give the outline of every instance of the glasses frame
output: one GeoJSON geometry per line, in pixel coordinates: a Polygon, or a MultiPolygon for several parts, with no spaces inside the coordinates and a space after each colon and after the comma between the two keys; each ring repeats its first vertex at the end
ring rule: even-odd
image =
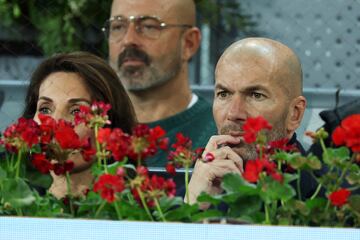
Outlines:
{"type": "Polygon", "coordinates": [[[142,36],[152,39],[157,39],[160,37],[162,30],[173,27],[187,28],[191,28],[195,26],[187,24],[168,24],[164,22],[157,16],[142,15],[138,16],[132,16],[126,17],[119,15],[118,16],[114,16],[108,19],[105,23],[101,30],[103,31],[106,38],[112,42],[116,42],[121,41],[126,34],[131,23],[132,22],[134,22],[136,32],[142,36]],[[142,33],[141,29],[137,23],[143,19],[153,19],[159,21],[160,32],[158,37],[152,38],[148,36],[144,35],[144,33],[142,33]],[[112,21],[119,20],[123,20],[121,19],[126,19],[129,23],[126,31],[123,37],[116,40],[111,40],[110,37],[110,25],[112,21]]]}

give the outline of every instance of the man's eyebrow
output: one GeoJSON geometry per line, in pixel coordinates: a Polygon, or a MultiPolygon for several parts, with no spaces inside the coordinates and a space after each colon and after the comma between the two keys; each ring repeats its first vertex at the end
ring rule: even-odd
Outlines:
{"type": "Polygon", "coordinates": [[[228,88],[222,84],[220,83],[216,83],[215,85],[215,89],[219,89],[228,90],[228,88]]]}
{"type": "Polygon", "coordinates": [[[252,85],[254,86],[249,86],[242,90],[244,91],[241,92],[250,92],[257,91],[261,90],[259,91],[265,91],[263,92],[269,93],[269,92],[267,88],[261,85],[252,85]]]}

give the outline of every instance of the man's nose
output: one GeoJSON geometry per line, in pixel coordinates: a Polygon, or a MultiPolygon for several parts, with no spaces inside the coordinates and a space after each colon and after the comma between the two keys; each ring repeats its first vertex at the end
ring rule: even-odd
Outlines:
{"type": "Polygon", "coordinates": [[[244,121],[247,117],[246,111],[247,112],[245,99],[238,95],[235,95],[229,104],[230,104],[228,111],[227,118],[230,121],[235,121],[233,122],[240,121],[244,121]]]}
{"type": "Polygon", "coordinates": [[[136,24],[134,22],[130,22],[123,38],[122,41],[123,42],[125,46],[134,45],[139,45],[140,43],[140,38],[141,38],[140,34],[137,30],[136,28],[137,28],[136,24]]]}

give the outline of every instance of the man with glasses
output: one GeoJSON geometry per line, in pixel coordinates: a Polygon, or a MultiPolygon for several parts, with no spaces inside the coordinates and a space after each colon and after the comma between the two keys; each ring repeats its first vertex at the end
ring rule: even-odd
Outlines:
{"type": "MultiPolygon", "coordinates": [[[[167,132],[172,143],[177,132],[181,132],[192,139],[194,147],[204,146],[208,140],[216,131],[212,116],[211,105],[202,98],[191,92],[188,77],[189,68],[188,63],[199,47],[201,36],[199,29],[195,25],[195,5],[193,0],[113,0],[110,19],[106,23],[103,30],[108,38],[110,64],[115,69],[128,92],[133,104],[139,122],[148,124],[151,128],[160,124],[167,132]]],[[[167,159],[165,152],[148,161],[148,166],[165,166],[167,159]]]]}

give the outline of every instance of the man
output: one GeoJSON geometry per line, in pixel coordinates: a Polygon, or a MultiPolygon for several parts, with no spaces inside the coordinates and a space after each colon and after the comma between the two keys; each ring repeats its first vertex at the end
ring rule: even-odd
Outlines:
{"type": "MultiPolygon", "coordinates": [[[[181,132],[192,139],[194,147],[205,146],[210,136],[216,132],[214,123],[212,118],[211,107],[204,99],[191,92],[188,79],[188,63],[199,47],[201,36],[199,29],[195,25],[195,5],[193,0],[114,0],[111,9],[111,17],[104,29],[108,33],[109,41],[109,56],[111,66],[116,70],[132,101],[139,122],[148,124],[152,127],[159,125],[166,130],[172,143],[177,132],[181,132]]],[[[148,166],[165,166],[167,159],[166,152],[154,158],[147,161],[148,166]]]]}
{"type": "MultiPolygon", "coordinates": [[[[274,127],[267,136],[270,141],[287,137],[291,143],[297,143],[301,147],[296,140],[295,130],[299,127],[306,107],[306,100],[302,95],[302,72],[299,60],[293,51],[286,46],[276,41],[264,38],[247,38],[234,43],[223,54],[217,64],[215,72],[215,91],[213,107],[213,113],[219,134],[210,138],[203,154],[203,161],[197,161],[189,186],[190,203],[194,203],[202,191],[212,194],[219,194],[222,190],[220,186],[221,178],[227,173],[231,172],[241,174],[243,170],[243,165],[247,160],[256,158],[255,146],[244,144],[242,136],[242,126],[248,117],[263,116],[274,127]],[[210,162],[205,160],[214,160],[210,162]]],[[[203,208],[209,207],[205,204],[203,208]]]]}

